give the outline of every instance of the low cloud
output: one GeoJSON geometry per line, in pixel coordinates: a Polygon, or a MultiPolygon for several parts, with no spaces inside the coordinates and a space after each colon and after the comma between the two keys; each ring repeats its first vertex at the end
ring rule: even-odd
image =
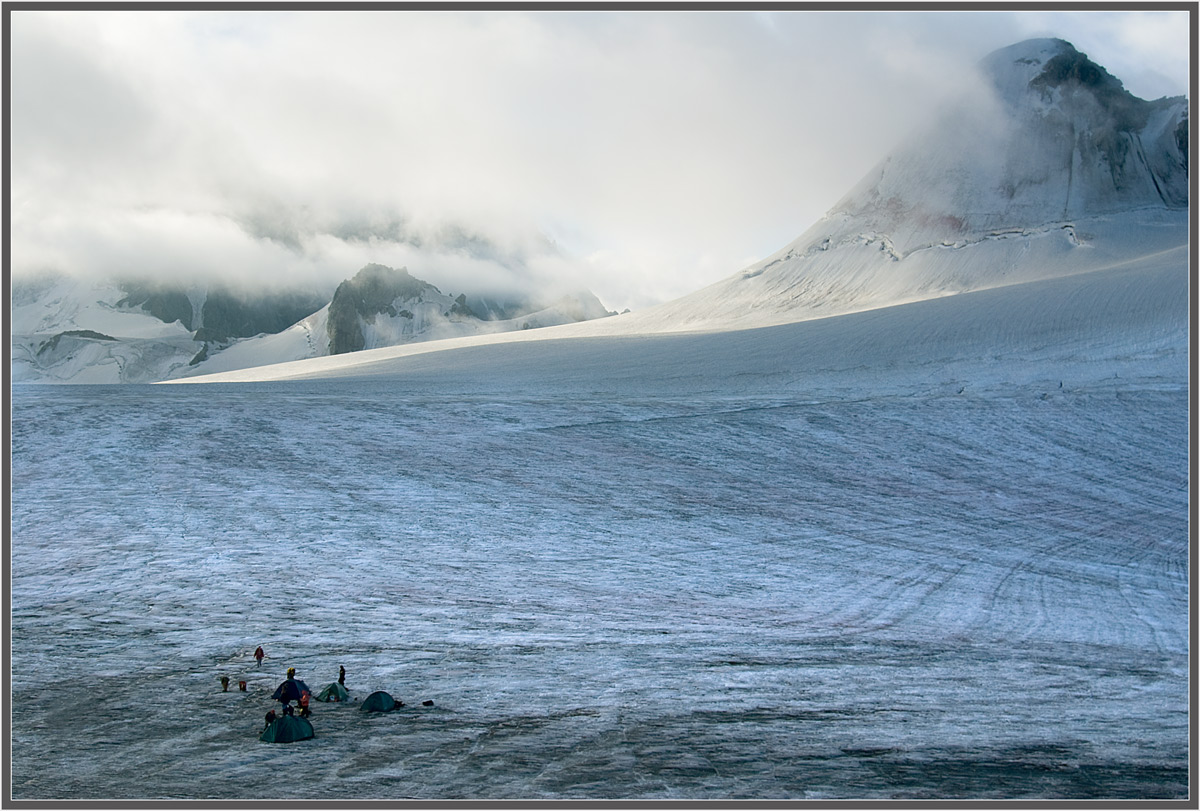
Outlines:
{"type": "MultiPolygon", "coordinates": [[[[452,292],[485,285],[588,287],[611,308],[640,307],[689,292],[732,273],[797,237],[907,134],[930,119],[939,102],[965,89],[974,63],[989,51],[1053,25],[1069,40],[1072,26],[1097,44],[1119,41],[1128,51],[1139,47],[1135,29],[1161,31],[1161,14],[1104,29],[1093,15],[758,12],[582,13],[13,11],[12,18],[12,224],[14,273],[54,269],[107,275],[115,270],[210,275],[264,285],[296,280],[334,284],[369,261],[402,266],[452,292]],[[476,252],[437,241],[449,229],[475,237],[476,252]]],[[[1186,26],[1177,37],[1141,44],[1139,52],[1186,50],[1186,26]]],[[[1164,61],[1144,63],[1166,78],[1176,70],[1164,61]]]]}

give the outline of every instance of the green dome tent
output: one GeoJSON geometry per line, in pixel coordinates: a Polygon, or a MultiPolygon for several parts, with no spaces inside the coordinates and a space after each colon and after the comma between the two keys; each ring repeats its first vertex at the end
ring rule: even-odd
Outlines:
{"type": "Polygon", "coordinates": [[[326,702],[342,702],[349,701],[350,695],[346,688],[340,684],[335,682],[328,685],[316,696],[316,700],[326,702]]]}
{"type": "Polygon", "coordinates": [[[310,722],[303,718],[291,715],[283,715],[275,719],[260,735],[260,740],[267,742],[280,743],[293,742],[313,738],[315,733],[310,722]]]}
{"type": "Polygon", "coordinates": [[[400,702],[395,701],[391,695],[383,691],[377,691],[370,694],[363,702],[360,708],[364,712],[388,712],[402,705],[400,702]]]}

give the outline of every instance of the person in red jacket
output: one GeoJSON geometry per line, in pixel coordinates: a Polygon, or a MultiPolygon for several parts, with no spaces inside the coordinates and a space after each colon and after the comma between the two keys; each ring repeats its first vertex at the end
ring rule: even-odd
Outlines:
{"type": "Polygon", "coordinates": [[[254,657],[260,667],[265,654],[261,646],[258,646],[254,654],[254,657]]]}

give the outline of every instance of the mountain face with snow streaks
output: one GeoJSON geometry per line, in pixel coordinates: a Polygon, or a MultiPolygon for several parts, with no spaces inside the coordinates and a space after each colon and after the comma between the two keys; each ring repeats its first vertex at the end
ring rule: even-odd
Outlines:
{"type": "Polygon", "coordinates": [[[329,354],[358,351],[368,347],[364,330],[374,324],[378,316],[413,319],[413,313],[402,307],[397,311],[396,302],[410,303],[414,306],[423,304],[425,295],[441,296],[440,292],[432,285],[414,278],[404,269],[396,270],[377,264],[368,264],[352,278],[339,284],[329,305],[326,326],[329,339],[329,354]]]}
{"type": "Polygon", "coordinates": [[[62,274],[13,282],[12,319],[14,380],[18,382],[143,383],[420,341],[566,324],[612,315],[587,291],[539,302],[522,293],[484,299],[484,316],[475,311],[467,294],[449,297],[432,284],[412,276],[408,271],[371,263],[335,288],[332,299],[310,290],[239,291],[216,285],[135,281],[85,280],[62,274]]]}
{"type": "Polygon", "coordinates": [[[367,264],[353,277],[340,284],[328,306],[297,326],[310,332],[314,356],[335,355],[426,340],[567,324],[611,315],[594,296],[586,292],[561,297],[550,303],[536,304],[528,300],[510,302],[485,309],[482,316],[474,309],[466,293],[452,297],[431,284],[414,277],[405,268],[395,269],[380,264],[367,264]],[[496,308],[505,313],[508,318],[495,318],[496,308]],[[320,334],[323,328],[327,342],[320,334]]]}
{"type": "Polygon", "coordinates": [[[113,382],[189,377],[421,342],[461,339],[475,343],[537,327],[556,327],[537,338],[726,331],[794,323],[1122,267],[1150,258],[1182,256],[1188,244],[1189,101],[1182,97],[1144,101],[1127,92],[1119,80],[1062,39],[1034,39],[998,50],[981,61],[974,91],[956,99],[882,161],[798,239],[746,269],[690,295],[643,311],[614,317],[589,292],[548,301],[466,292],[453,297],[401,270],[370,264],[340,286],[326,305],[284,328],[278,323],[249,338],[230,330],[210,335],[207,304],[193,294],[150,295],[136,301],[127,292],[82,288],[14,291],[14,379],[113,382]]]}
{"type": "Polygon", "coordinates": [[[821,219],[790,245],[739,273],[695,293],[628,318],[625,328],[645,332],[702,330],[758,326],[819,318],[952,294],[1084,272],[1187,244],[1188,108],[1186,97],[1144,101],[1128,93],[1118,80],[1062,39],[1037,39],[998,50],[980,62],[982,81],[976,94],[958,100],[886,158],[821,219]]]}

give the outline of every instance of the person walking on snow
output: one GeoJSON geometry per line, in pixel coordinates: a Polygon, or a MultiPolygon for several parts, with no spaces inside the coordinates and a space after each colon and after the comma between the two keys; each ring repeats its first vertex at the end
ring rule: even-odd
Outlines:
{"type": "Polygon", "coordinates": [[[258,646],[254,654],[254,657],[257,661],[259,668],[265,655],[263,650],[261,646],[258,646]]]}

